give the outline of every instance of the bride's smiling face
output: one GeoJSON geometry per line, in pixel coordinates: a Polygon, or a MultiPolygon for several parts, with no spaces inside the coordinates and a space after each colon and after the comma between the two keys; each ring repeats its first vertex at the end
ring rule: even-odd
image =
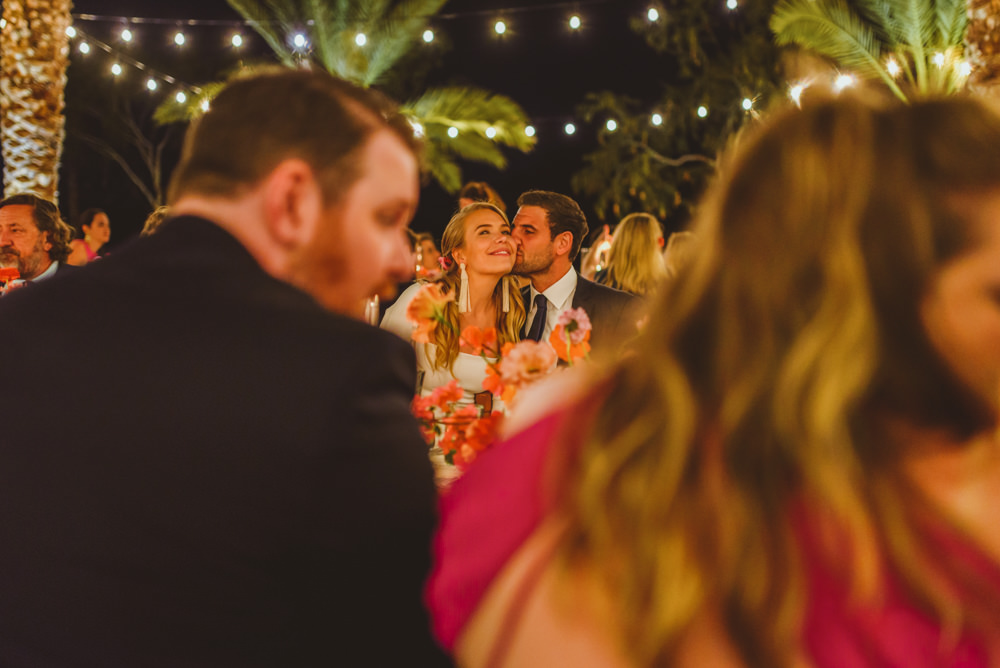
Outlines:
{"type": "Polygon", "coordinates": [[[462,247],[455,250],[453,254],[457,262],[465,262],[467,270],[486,275],[504,275],[511,272],[515,258],[515,247],[511,235],[510,225],[503,218],[493,211],[484,209],[470,213],[465,221],[464,239],[462,247]]]}

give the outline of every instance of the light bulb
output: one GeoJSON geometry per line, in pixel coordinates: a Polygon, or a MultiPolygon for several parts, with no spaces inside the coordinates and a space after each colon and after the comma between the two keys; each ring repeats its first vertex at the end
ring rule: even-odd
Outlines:
{"type": "Polygon", "coordinates": [[[703,105],[698,107],[697,111],[697,115],[701,118],[703,118],[707,117],[708,113],[708,108],[703,105]]]}
{"type": "Polygon", "coordinates": [[[848,87],[852,86],[855,82],[854,77],[848,74],[839,74],[835,80],[833,85],[834,91],[838,93],[848,87]]]}
{"type": "Polygon", "coordinates": [[[178,46],[182,46],[186,43],[186,38],[183,32],[178,31],[174,36],[173,42],[178,46]]]}
{"type": "Polygon", "coordinates": [[[68,26],[65,30],[65,34],[71,39],[76,37],[77,33],[76,29],[72,26],[68,26]]]}
{"type": "Polygon", "coordinates": [[[459,133],[458,129],[454,127],[449,127],[449,128],[447,132],[448,136],[452,138],[456,138],[458,137],[459,133]]]}
{"type": "Polygon", "coordinates": [[[651,117],[651,122],[654,126],[658,126],[662,125],[663,121],[662,115],[658,113],[654,113],[651,117]]]}
{"type": "Polygon", "coordinates": [[[89,53],[91,49],[90,45],[86,42],[81,42],[79,46],[79,51],[83,54],[85,55],[89,53]]]}
{"type": "Polygon", "coordinates": [[[495,32],[499,35],[505,34],[507,28],[506,23],[502,20],[496,22],[494,28],[495,32]]]}
{"type": "Polygon", "coordinates": [[[425,43],[430,43],[434,41],[435,36],[433,30],[428,29],[423,32],[422,38],[425,43]]]}
{"type": "Polygon", "coordinates": [[[131,30],[126,28],[121,31],[120,36],[123,41],[127,42],[131,42],[134,36],[131,30]]]}
{"type": "Polygon", "coordinates": [[[306,47],[308,43],[306,36],[302,33],[296,33],[293,37],[292,41],[294,46],[299,49],[302,49],[306,47]]]}
{"type": "Polygon", "coordinates": [[[156,81],[152,78],[149,78],[146,83],[146,86],[148,90],[153,91],[157,89],[158,85],[156,81]]]}
{"type": "Polygon", "coordinates": [[[567,123],[564,127],[564,130],[567,135],[571,135],[575,134],[576,130],[576,129],[575,125],[571,123],[567,123]]]}
{"type": "Polygon", "coordinates": [[[608,119],[606,123],[606,129],[610,132],[615,132],[618,127],[617,122],[613,119],[608,119]]]}
{"type": "Polygon", "coordinates": [[[231,37],[231,42],[232,46],[238,48],[242,46],[244,42],[243,43],[243,38],[240,33],[236,33],[231,37]]]}
{"type": "Polygon", "coordinates": [[[486,129],[485,133],[488,138],[492,139],[496,137],[497,133],[497,131],[495,127],[491,126],[486,129]]]}
{"type": "Polygon", "coordinates": [[[175,96],[176,103],[183,104],[187,101],[187,95],[183,91],[179,91],[175,96]]]}
{"type": "Polygon", "coordinates": [[[200,108],[203,112],[207,113],[210,109],[210,101],[208,98],[204,98],[200,104],[200,108]]]}
{"type": "Polygon", "coordinates": [[[727,1],[726,5],[728,9],[733,10],[737,9],[738,7],[738,0],[727,0],[727,1]]]}
{"type": "Polygon", "coordinates": [[[650,22],[657,22],[659,19],[659,13],[657,9],[650,7],[647,13],[647,17],[650,22]]]}
{"type": "Polygon", "coordinates": [[[358,33],[355,37],[355,42],[357,46],[362,47],[367,44],[367,36],[363,33],[358,33]]]}
{"type": "Polygon", "coordinates": [[[524,131],[526,136],[530,137],[534,137],[536,133],[536,131],[534,127],[530,125],[526,126],[524,131]]]}
{"type": "Polygon", "coordinates": [[[576,30],[580,28],[582,24],[581,18],[577,15],[573,15],[569,20],[569,25],[571,29],[576,30]]]}
{"type": "Polygon", "coordinates": [[[744,98],[742,102],[742,106],[744,110],[749,111],[753,108],[753,101],[749,98],[744,98]]]}
{"type": "Polygon", "coordinates": [[[116,77],[121,75],[123,71],[121,65],[118,63],[114,63],[111,67],[111,73],[116,77]]]}

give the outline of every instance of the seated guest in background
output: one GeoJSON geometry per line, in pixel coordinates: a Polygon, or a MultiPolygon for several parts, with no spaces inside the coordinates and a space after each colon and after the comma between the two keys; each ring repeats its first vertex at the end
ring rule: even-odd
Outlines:
{"type": "MultiPolygon", "coordinates": [[[[525,317],[525,309],[515,277],[511,274],[516,252],[509,221],[499,209],[485,202],[476,202],[465,207],[453,216],[446,227],[441,242],[446,269],[436,281],[445,293],[455,295],[455,300],[444,305],[444,314],[451,326],[435,328],[433,344],[415,343],[420,380],[417,392],[427,394],[456,378],[464,391],[463,404],[483,400],[496,410],[504,408],[497,398],[496,405],[483,390],[487,362],[459,336],[466,327],[497,328],[500,345],[519,340],[525,317]]],[[[407,289],[387,312],[381,326],[410,341],[415,326],[406,319],[407,308],[423,284],[419,283],[407,289]]]]}
{"type": "Polygon", "coordinates": [[[636,331],[638,301],[631,295],[589,281],[579,276],[572,265],[588,232],[587,221],[578,204],[568,196],[546,191],[534,190],[522,194],[518,200],[518,211],[513,220],[513,237],[517,244],[517,257],[513,272],[528,278],[531,284],[523,290],[528,323],[524,338],[547,342],[562,312],[571,308],[584,308],[593,326],[590,343],[595,354],[615,354],[636,331]]]}
{"type": "Polygon", "coordinates": [[[110,239],[111,234],[109,218],[103,210],[97,209],[89,209],[80,216],[79,228],[84,238],[73,240],[70,245],[71,251],[66,261],[69,265],[82,266],[99,257],[98,252],[110,239]]]}
{"type": "Polygon", "coordinates": [[[579,275],[593,281],[598,271],[602,270],[606,265],[608,252],[610,248],[612,237],[609,225],[605,224],[601,229],[592,234],[592,240],[589,248],[581,249],[583,255],[579,275]]]}
{"type": "Polygon", "coordinates": [[[459,209],[463,208],[474,202],[487,202],[495,206],[506,215],[507,210],[504,201],[494,189],[487,182],[468,182],[461,189],[459,195],[459,209]]]}
{"type": "Polygon", "coordinates": [[[682,268],[690,263],[695,239],[694,234],[689,231],[680,231],[670,234],[663,252],[663,260],[668,279],[675,277],[682,268]]]}
{"type": "Polygon", "coordinates": [[[642,297],[649,296],[662,285],[666,272],[661,254],[664,244],[662,229],[658,220],[650,214],[642,213],[633,213],[622,219],[616,228],[609,251],[607,265],[595,277],[596,282],[642,297]]]}
{"type": "Polygon", "coordinates": [[[434,278],[440,274],[441,268],[439,264],[440,253],[438,250],[433,237],[430,233],[424,232],[417,233],[415,250],[416,256],[415,258],[416,262],[415,271],[417,279],[430,279],[434,278]]]}
{"type": "Polygon", "coordinates": [[[634,354],[590,386],[550,388],[547,416],[481,456],[445,498],[430,598],[440,636],[465,666],[660,666],[985,667],[1000,663],[1000,439],[997,428],[1000,393],[1000,119],[984,102],[958,97],[900,105],[840,97],[781,112],[740,143],[695,222],[700,251],[674,280],[668,281],[634,354]]]}
{"type": "Polygon", "coordinates": [[[21,280],[36,282],[47,279],[66,269],[72,235],[72,229],[61,219],[59,211],[54,203],[31,194],[18,194],[0,200],[0,267],[17,268],[21,280]]]}
{"type": "Polygon", "coordinates": [[[170,188],[171,219],[156,234],[140,239],[74,276],[16,292],[0,300],[4,337],[0,365],[18,385],[0,403],[0,666],[434,666],[448,663],[431,638],[421,592],[428,567],[436,494],[425,444],[409,409],[415,378],[413,350],[397,337],[359,321],[367,296],[389,293],[413,269],[405,232],[419,194],[418,146],[408,123],[383,97],[317,71],[282,70],[233,81],[213,101],[212,108],[190,127],[170,188]],[[71,372],[87,386],[57,381],[71,372]]]}
{"type": "Polygon", "coordinates": [[[148,236],[158,231],[163,223],[170,216],[170,207],[166,206],[160,206],[150,213],[144,224],[139,236],[148,236]]]}

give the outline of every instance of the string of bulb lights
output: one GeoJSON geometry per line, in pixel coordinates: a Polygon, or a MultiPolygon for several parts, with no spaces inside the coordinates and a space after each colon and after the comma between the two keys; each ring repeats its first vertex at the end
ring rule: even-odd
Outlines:
{"type": "MultiPolygon", "coordinates": [[[[139,71],[146,77],[145,86],[150,93],[158,92],[163,84],[174,87],[174,100],[180,104],[186,104],[190,94],[199,95],[203,92],[200,87],[186,83],[171,75],[157,70],[71,25],[66,33],[75,43],[75,52],[85,57],[95,48],[105,52],[114,59],[108,71],[115,80],[124,77],[127,66],[139,71]]],[[[144,24],[177,26],[170,39],[176,48],[184,48],[191,40],[183,28],[187,26],[210,26],[235,28],[225,37],[229,48],[240,50],[248,45],[250,38],[241,31],[252,23],[244,20],[188,19],[182,20],[172,19],[74,14],[74,20],[80,22],[108,22],[122,25],[117,35],[122,44],[137,43],[138,37],[135,26],[144,24]]],[[[580,31],[584,25],[584,18],[577,10],[583,5],[603,4],[612,0],[591,0],[534,5],[529,7],[514,7],[499,11],[491,10],[440,15],[436,19],[455,19],[463,16],[491,14],[502,18],[493,18],[493,32],[500,38],[510,30],[510,16],[522,12],[572,8],[565,21],[571,31],[580,31]]],[[[846,73],[835,73],[829,84],[836,93],[857,83],[855,76],[846,73]]],[[[289,34],[289,43],[294,49],[305,53],[311,46],[305,30],[289,34]]],[[[788,96],[797,104],[805,89],[817,81],[804,81],[791,84],[788,89],[788,96]]],[[[651,24],[660,21],[661,15],[658,7],[652,6],[646,10],[646,18],[651,24]]],[[[949,63],[965,78],[971,71],[971,66],[963,61],[949,63]]],[[[746,113],[754,113],[756,100],[746,96],[739,104],[746,113]]],[[[651,126],[660,127],[665,121],[663,114],[653,111],[648,118],[651,126]]],[[[891,55],[885,65],[894,78],[902,71],[891,55]]],[[[574,136],[579,128],[571,121],[563,123],[562,132],[567,136],[574,136]]],[[[354,42],[358,48],[363,48],[370,42],[365,32],[355,34],[354,42]]],[[[424,44],[432,44],[436,37],[435,31],[430,27],[421,34],[424,44]]],[[[932,60],[940,69],[949,64],[945,53],[937,53],[932,60]]],[[[705,119],[711,114],[707,105],[699,105],[694,111],[698,118],[705,119]]],[[[605,131],[613,133],[618,130],[618,121],[610,117],[604,124],[605,131]]],[[[738,11],[741,0],[721,0],[729,11],[738,11]]],[[[530,124],[524,131],[529,136],[536,136],[537,129],[530,124]]],[[[455,139],[460,131],[452,126],[447,134],[455,139]]],[[[203,110],[208,111],[209,102],[206,98],[200,105],[203,110]]],[[[312,25],[312,21],[307,21],[306,26],[312,25]]]]}

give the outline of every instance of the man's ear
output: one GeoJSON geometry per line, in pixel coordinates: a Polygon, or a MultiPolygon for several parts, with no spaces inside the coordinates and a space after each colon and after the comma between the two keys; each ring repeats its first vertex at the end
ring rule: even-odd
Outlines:
{"type": "Polygon", "coordinates": [[[50,233],[47,231],[42,232],[43,238],[43,249],[47,252],[52,249],[52,244],[50,238],[50,233]]]}
{"type": "Polygon", "coordinates": [[[555,254],[558,255],[569,255],[572,249],[573,243],[573,236],[571,232],[566,231],[556,235],[553,241],[555,254]]]}
{"type": "Polygon", "coordinates": [[[299,247],[313,239],[317,227],[323,211],[323,199],[321,190],[314,171],[307,163],[299,159],[287,159],[282,162],[265,177],[263,191],[265,218],[270,235],[280,246],[292,248],[299,247]]]}

